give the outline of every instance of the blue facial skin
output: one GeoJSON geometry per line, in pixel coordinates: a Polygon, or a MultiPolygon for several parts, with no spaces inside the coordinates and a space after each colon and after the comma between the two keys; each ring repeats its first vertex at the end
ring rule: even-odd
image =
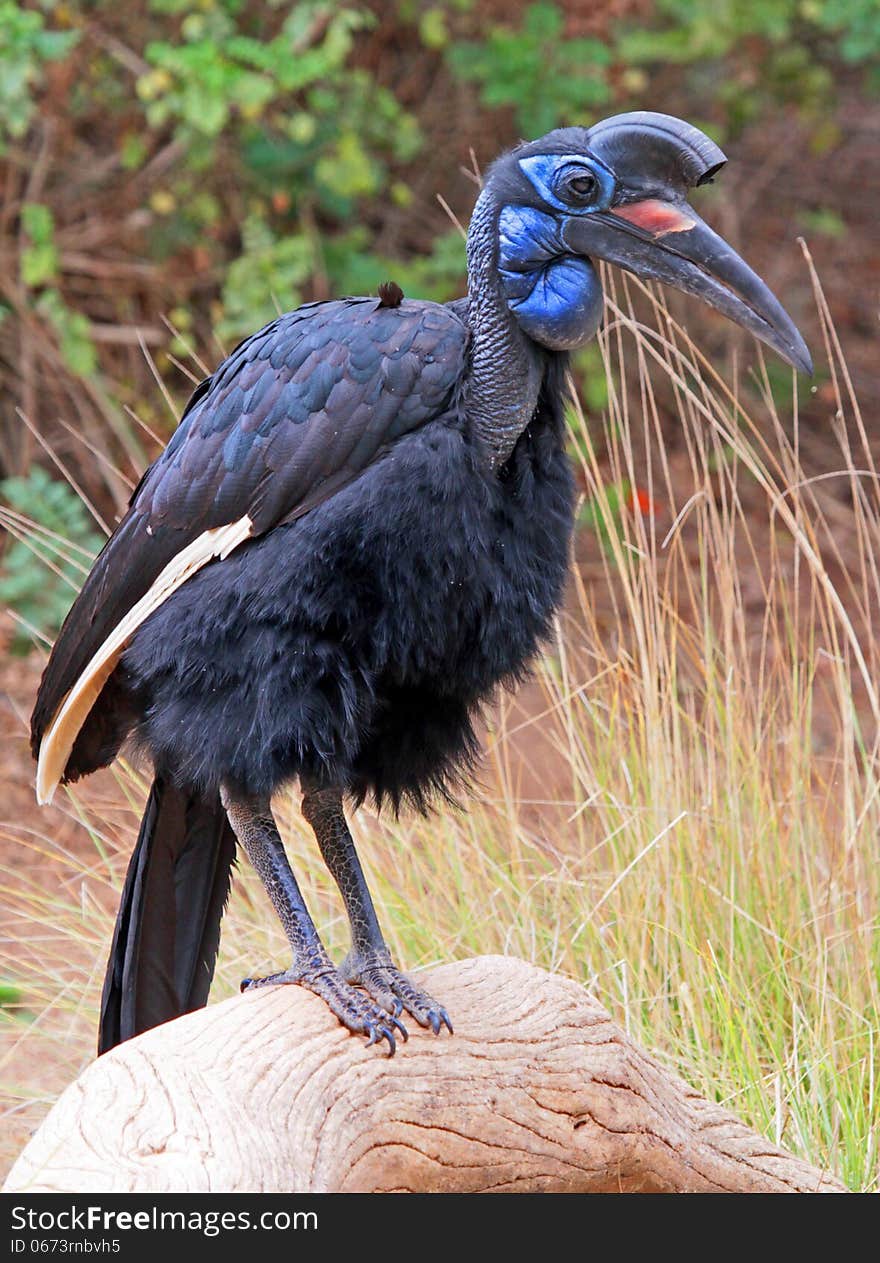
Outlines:
{"type": "Polygon", "coordinates": [[[589,260],[568,254],[562,233],[567,216],[593,213],[610,205],[615,185],[613,174],[599,162],[576,156],[546,154],[521,159],[520,166],[547,205],[564,214],[548,214],[529,206],[505,205],[499,216],[499,269],[505,298],[524,332],[536,342],[553,350],[573,350],[585,344],[597,333],[603,315],[603,297],[599,278],[589,260]],[[576,207],[560,197],[564,176],[586,170],[597,179],[596,194],[588,206],[576,207]]]}
{"type": "Polygon", "coordinates": [[[499,270],[504,294],[510,308],[524,332],[537,343],[554,350],[573,350],[589,341],[597,332],[603,314],[603,296],[598,276],[589,260],[567,254],[560,231],[562,221],[531,207],[508,205],[502,208],[499,219],[499,270]]]}

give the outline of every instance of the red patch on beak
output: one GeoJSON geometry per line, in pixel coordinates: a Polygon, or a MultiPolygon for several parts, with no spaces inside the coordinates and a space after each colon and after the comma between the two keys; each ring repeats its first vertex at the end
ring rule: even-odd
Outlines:
{"type": "Polygon", "coordinates": [[[670,203],[655,199],[646,200],[612,208],[613,214],[632,223],[655,237],[661,237],[669,233],[687,231],[695,226],[695,221],[670,203]]]}

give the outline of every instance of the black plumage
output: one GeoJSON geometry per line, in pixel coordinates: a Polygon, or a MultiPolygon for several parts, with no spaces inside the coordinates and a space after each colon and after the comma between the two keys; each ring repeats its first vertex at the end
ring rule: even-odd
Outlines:
{"type": "Polygon", "coordinates": [[[567,128],[506,156],[493,168],[475,210],[468,239],[469,297],[445,306],[407,300],[392,282],[371,297],[309,305],[282,316],[243,343],[194,394],[171,442],[135,490],[127,514],[97,560],[58,637],[31,720],[41,794],[109,762],[129,739],[152,760],[155,778],[124,891],[102,1000],[101,1049],[206,1001],[237,838],[261,874],[292,946],[293,966],[268,981],[298,982],[318,992],[347,1026],[393,1045],[402,1010],[436,1031],[450,1022],[443,1009],[396,969],[385,946],[342,811],[344,798],[427,808],[459,787],[476,759],[473,719],[497,686],[524,674],[562,598],[573,513],[572,477],[564,450],[564,380],[568,350],[593,335],[602,307],[592,252],[699,294],[801,364],[807,353],[793,325],[760,281],[688,208],[683,193],[719,168],[724,155],[694,128],[661,115],[631,115],[587,131],[567,128]],[[352,950],[337,971],[325,954],[288,865],[271,816],[270,796],[299,777],[304,810],[343,896],[352,927],[352,950]]]}
{"type": "Polygon", "coordinates": [[[151,1027],[206,1004],[219,943],[221,917],[227,900],[237,841],[219,801],[180,790],[161,775],[157,775],[151,788],[123,891],[101,1001],[99,1053],[111,1048],[133,1032],[151,1027]]]}
{"type": "Polygon", "coordinates": [[[560,391],[551,389],[501,480],[488,472],[455,406],[404,437],[354,481],[298,520],[239,548],[221,565],[206,566],[153,615],[122,658],[122,669],[132,691],[147,700],[137,734],[163,769],[207,794],[217,794],[225,778],[251,796],[267,795],[302,771],[357,798],[409,799],[422,808],[474,753],[470,714],[497,682],[520,671],[546,629],[563,587],[572,508],[571,474],[562,450],[560,391]],[[250,727],[242,740],[241,709],[250,727]]]}
{"type": "MultiPolygon", "coordinates": [[[[212,377],[198,386],[170,443],[135,488],[128,511],[96,561],[61,632],[46,671],[32,719],[34,754],[59,702],[120,618],[141,598],[165,566],[204,531],[249,515],[257,537],[282,522],[295,520],[353,480],[395,440],[448,408],[459,376],[468,335],[464,323],[441,307],[418,303],[380,311],[374,298],[308,305],[279,318],[238,346],[212,377]]],[[[95,769],[84,756],[66,769],[69,780],[95,769]]]]}

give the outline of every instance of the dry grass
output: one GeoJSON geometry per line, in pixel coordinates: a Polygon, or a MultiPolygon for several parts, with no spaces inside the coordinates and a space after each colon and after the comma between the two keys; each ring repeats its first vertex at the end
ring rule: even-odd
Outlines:
{"type": "MultiPolygon", "coordinates": [[[[482,788],[466,813],[396,823],[361,813],[355,826],[394,951],[411,965],[485,952],[512,953],[585,981],[628,1029],[706,1094],[722,1100],[774,1140],[841,1175],[853,1189],[877,1188],[879,1103],[877,1090],[880,790],[878,672],[880,485],[844,364],[817,285],[836,407],[840,462],[817,483],[802,475],[797,417],[779,417],[761,367],[762,407],[749,416],[735,383],[721,381],[658,302],[648,326],[635,320],[629,287],[609,292],[612,316],[601,342],[611,396],[601,443],[592,443],[576,406],[571,414],[586,493],[605,521],[604,576],[575,578],[573,595],[537,672],[545,700],[528,721],[512,721],[507,698],[493,712],[482,788]],[[549,803],[524,798],[516,752],[525,724],[534,724],[554,742],[558,775],[549,803]],[[652,383],[672,382],[688,456],[693,494],[676,504],[652,383]],[[647,514],[618,511],[608,484],[628,477],[673,506],[668,531],[647,514]],[[597,618],[599,588],[614,618],[597,618]],[[844,529],[849,534],[847,566],[838,557],[844,529]],[[636,478],[633,450],[645,453],[636,478]],[[845,487],[848,501],[824,493],[845,487]]],[[[0,945],[0,972],[21,982],[25,1012],[6,1017],[1,1077],[8,1116],[32,1124],[91,1055],[104,954],[145,782],[120,765],[102,799],[69,793],[66,810],[79,816],[92,844],[67,855],[50,838],[12,831],[41,857],[38,865],[1,874],[10,937],[0,945]]],[[[285,958],[284,940],[251,873],[242,871],[227,919],[214,995],[230,994],[242,976],[285,958]]],[[[345,947],[344,918],[291,796],[279,804],[294,867],[333,951],[345,947]]]]}

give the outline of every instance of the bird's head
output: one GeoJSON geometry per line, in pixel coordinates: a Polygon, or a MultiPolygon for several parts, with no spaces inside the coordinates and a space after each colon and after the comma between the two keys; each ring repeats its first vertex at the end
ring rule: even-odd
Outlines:
{"type": "Polygon", "coordinates": [[[768,344],[799,371],[812,372],[810,354],[796,326],[771,291],[726,242],[701,219],[686,200],[690,190],[711,180],[727,160],[718,146],[699,130],[676,117],[637,111],[609,118],[589,128],[562,128],[500,157],[487,175],[486,190],[497,213],[498,267],[504,296],[519,323],[535,341],[560,350],[580,346],[596,333],[602,310],[601,289],[591,261],[602,260],[696,296],[768,344]]]}

